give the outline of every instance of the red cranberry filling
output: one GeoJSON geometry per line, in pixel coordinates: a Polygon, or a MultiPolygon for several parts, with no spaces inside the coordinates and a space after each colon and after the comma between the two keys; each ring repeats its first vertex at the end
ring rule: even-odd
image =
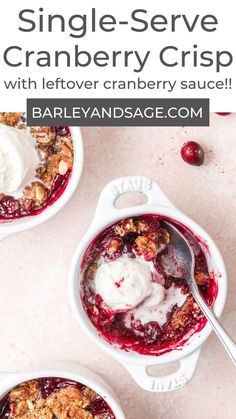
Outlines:
{"type": "MultiPolygon", "coordinates": [[[[82,264],[81,296],[84,308],[88,316],[103,338],[112,344],[117,344],[124,350],[132,350],[142,354],[151,355],[157,355],[179,347],[194,333],[204,327],[206,320],[189,291],[187,283],[184,279],[175,277],[163,267],[164,258],[168,257],[168,244],[171,238],[162,225],[162,218],[156,215],[145,215],[119,221],[102,232],[91,244],[86,252],[82,264]],[[103,300],[100,294],[96,294],[94,280],[98,267],[102,264],[116,260],[125,256],[131,258],[140,258],[153,263],[155,270],[152,281],[161,282],[167,292],[173,285],[184,296],[185,300],[181,306],[173,305],[167,315],[165,323],[161,325],[155,320],[144,322],[138,319],[132,314],[130,318],[130,323],[127,327],[127,312],[112,310],[103,300]]],[[[210,306],[214,303],[217,293],[217,288],[213,274],[208,271],[206,257],[197,239],[182,226],[175,225],[185,234],[193,248],[195,256],[195,277],[200,290],[204,298],[210,306]]],[[[118,280],[118,285],[122,286],[118,280]]]]}

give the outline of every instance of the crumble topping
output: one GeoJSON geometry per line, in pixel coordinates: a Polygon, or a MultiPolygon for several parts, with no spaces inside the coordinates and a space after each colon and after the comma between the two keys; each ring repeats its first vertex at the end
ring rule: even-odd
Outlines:
{"type": "Polygon", "coordinates": [[[209,274],[204,272],[195,272],[195,279],[198,285],[206,285],[208,283],[209,279],[209,274]]]}
{"type": "Polygon", "coordinates": [[[186,300],[183,305],[175,310],[169,322],[168,328],[172,334],[181,333],[184,328],[190,323],[191,323],[191,317],[193,310],[194,299],[193,299],[192,295],[188,295],[187,299],[186,300]]]}
{"type": "MultiPolygon", "coordinates": [[[[156,256],[160,250],[162,250],[168,245],[170,240],[170,236],[168,232],[164,229],[160,228],[156,230],[150,227],[147,222],[142,220],[138,220],[133,218],[129,218],[122,221],[115,229],[116,233],[121,237],[125,237],[131,233],[138,235],[135,240],[137,246],[137,250],[144,255],[146,259],[150,259],[156,256]]],[[[113,240],[114,244],[118,240],[113,240]]]]}
{"type": "Polygon", "coordinates": [[[146,236],[138,236],[135,241],[136,244],[139,251],[146,255],[149,255],[150,258],[155,257],[156,253],[157,255],[158,244],[156,243],[151,239],[146,236]]]}
{"type": "Polygon", "coordinates": [[[0,123],[1,123],[5,125],[15,127],[20,121],[24,114],[25,113],[7,112],[0,112],[0,123]]]}
{"type": "Polygon", "coordinates": [[[8,393],[3,400],[0,400],[0,418],[31,419],[35,418],[42,419],[116,419],[106,402],[95,392],[91,389],[78,383],[64,380],[51,378],[47,379],[43,379],[32,380],[19,385],[8,393]],[[4,410],[2,412],[2,405],[4,410]]]}

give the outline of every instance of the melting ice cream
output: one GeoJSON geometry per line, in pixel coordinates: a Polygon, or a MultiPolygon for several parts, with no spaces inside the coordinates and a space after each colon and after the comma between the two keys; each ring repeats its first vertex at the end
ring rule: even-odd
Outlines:
{"type": "Polygon", "coordinates": [[[39,157],[35,145],[35,140],[31,137],[30,133],[23,129],[19,129],[0,124],[0,191],[7,195],[17,196],[21,191],[35,176],[35,170],[39,163],[39,157]]]}

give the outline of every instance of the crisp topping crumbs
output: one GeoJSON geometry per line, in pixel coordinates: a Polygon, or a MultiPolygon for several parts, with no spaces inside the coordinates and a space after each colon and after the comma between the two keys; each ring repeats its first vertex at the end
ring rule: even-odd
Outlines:
{"type": "Polygon", "coordinates": [[[51,378],[43,379],[33,380],[21,384],[9,392],[0,402],[0,407],[1,417],[12,419],[92,419],[115,419],[114,415],[105,401],[95,392],[91,389],[85,386],[75,382],[67,381],[65,379],[51,378]]]}
{"type": "Polygon", "coordinates": [[[195,279],[198,285],[204,285],[208,283],[209,281],[209,275],[208,273],[200,272],[196,272],[195,275],[195,279]]]}
{"type": "Polygon", "coordinates": [[[112,241],[108,242],[107,249],[109,253],[113,253],[118,252],[116,251],[120,248],[121,244],[120,241],[116,240],[112,239],[114,240],[110,240],[112,241]]]}
{"type": "Polygon", "coordinates": [[[17,125],[21,119],[23,117],[24,113],[8,112],[0,112],[0,123],[4,124],[5,125],[11,126],[13,127],[17,125]]]}
{"type": "Polygon", "coordinates": [[[157,252],[157,245],[154,241],[150,239],[146,236],[138,236],[135,241],[139,251],[145,254],[149,254],[152,257],[154,257],[157,252]]]}

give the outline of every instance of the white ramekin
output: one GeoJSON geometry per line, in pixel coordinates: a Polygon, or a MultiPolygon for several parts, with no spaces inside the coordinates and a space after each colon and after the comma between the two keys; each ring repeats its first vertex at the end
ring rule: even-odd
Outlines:
{"type": "Polygon", "coordinates": [[[221,255],[215,243],[205,230],[175,207],[158,184],[145,177],[134,176],[116,179],[108,184],[103,190],[100,196],[94,218],[90,227],[78,247],[71,263],[69,289],[71,305],[83,329],[105,352],[119,360],[130,373],[136,382],[145,390],[159,392],[174,390],[183,386],[192,378],[198,361],[201,346],[211,333],[211,328],[208,322],[200,332],[196,332],[180,349],[174,350],[158,356],[141,355],[132,351],[125,351],[111,345],[102,338],[88,317],[82,306],[80,295],[80,285],[79,280],[81,263],[85,252],[92,240],[106,227],[123,218],[145,214],[156,214],[169,217],[174,220],[178,221],[187,227],[207,245],[209,250],[207,258],[209,270],[213,270],[218,281],[218,294],[214,306],[214,313],[219,317],[223,310],[227,292],[227,278],[225,266],[221,255]],[[128,192],[138,192],[146,193],[148,200],[146,204],[133,207],[119,209],[115,208],[115,202],[119,196],[128,192]],[[177,371],[172,374],[162,377],[154,377],[148,373],[148,366],[164,364],[178,360],[180,364],[177,371]]]}
{"type": "Polygon", "coordinates": [[[4,397],[10,390],[20,384],[29,380],[46,377],[63,378],[81,383],[91,388],[105,400],[115,415],[116,419],[125,419],[125,416],[120,405],[118,400],[112,390],[104,380],[89,369],[70,363],[65,363],[59,362],[49,368],[23,373],[10,373],[0,372],[0,398],[4,397]]]}
{"type": "Polygon", "coordinates": [[[74,154],[74,158],[72,172],[71,176],[65,190],[62,194],[54,203],[43,210],[40,214],[32,216],[20,218],[20,219],[0,223],[0,240],[1,240],[12,234],[25,230],[29,229],[38,225],[48,220],[60,211],[62,207],[66,204],[73,194],[77,187],[82,173],[83,165],[83,142],[80,128],[76,127],[70,127],[69,126],[73,142],[74,154]]]}

